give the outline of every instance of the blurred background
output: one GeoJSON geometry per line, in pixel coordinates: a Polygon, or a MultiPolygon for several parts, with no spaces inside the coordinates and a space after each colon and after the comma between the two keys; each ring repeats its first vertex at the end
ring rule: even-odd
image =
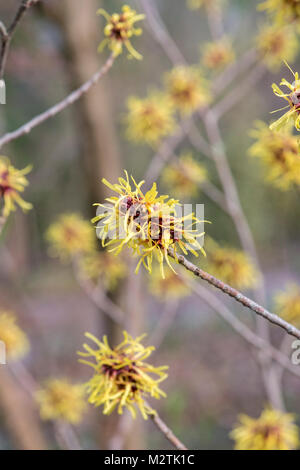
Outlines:
{"type": "MultiPolygon", "coordinates": [[[[18,211],[9,220],[0,249],[0,309],[14,311],[20,324],[29,337],[32,349],[23,362],[39,383],[51,376],[65,376],[78,383],[90,378],[90,369],[78,364],[76,353],[82,346],[85,331],[89,331],[99,337],[107,333],[113,343],[119,334],[78,285],[71,266],[50,257],[45,232],[61,213],[76,212],[89,221],[96,213],[92,203],[102,201],[106,194],[101,178],[114,182],[126,168],[138,181],[142,179],[154,153],[150,147],[133,144],[126,139],[124,121],[127,100],[130,95],[145,96],[150,89],[161,86],[164,74],[173,67],[145,23],[143,36],[136,39],[135,45],[143,55],[143,61],[128,61],[125,53],[104,79],[78,103],[3,149],[1,153],[10,157],[17,169],[33,164],[25,199],[33,203],[34,209],[27,214],[18,211]]],[[[169,365],[169,378],[161,385],[169,397],[153,404],[171,427],[192,449],[230,449],[233,445],[228,435],[240,412],[258,417],[267,400],[252,349],[222,320],[194,295],[177,300],[176,313],[152,359],[156,365],[169,365]]],[[[103,21],[94,14],[101,6],[110,12],[118,11],[122,2],[115,0],[47,0],[31,9],[14,37],[6,71],[7,105],[0,107],[1,134],[14,129],[58,101],[90,77],[104,61],[108,53],[97,54],[97,46],[101,42],[103,21]]],[[[284,67],[277,73],[268,73],[221,121],[222,132],[243,205],[256,240],[267,283],[268,305],[272,309],[272,295],[287,282],[300,280],[299,236],[300,222],[299,192],[295,189],[283,193],[266,184],[258,161],[247,156],[252,140],[249,133],[255,119],[270,121],[270,111],[280,107],[270,85],[288,74],[284,67]]],[[[9,390],[10,400],[0,399],[0,448],[7,449],[35,446],[35,439],[42,439],[51,448],[57,447],[50,424],[40,425],[35,408],[30,408],[26,394],[0,374],[0,388],[9,390]],[[36,433],[24,440],[22,424],[34,424],[36,433]]],[[[133,275],[134,266],[111,297],[127,311],[130,321],[130,332],[134,335],[145,331],[150,337],[166,308],[165,302],[150,293],[148,273],[133,275]]],[[[157,0],[156,4],[169,31],[189,64],[199,64],[201,45],[210,40],[205,11],[190,12],[183,0],[157,0]]],[[[226,31],[231,35],[237,58],[251,47],[264,15],[256,11],[256,3],[245,0],[228,0],[224,17],[226,31]]],[[[76,431],[84,448],[109,448],[118,427],[117,417],[103,417],[101,410],[90,407],[76,431]]],[[[219,242],[239,246],[232,222],[215,204],[199,191],[193,202],[205,203],[205,218],[213,222],[206,231],[219,242]]],[[[125,448],[167,449],[169,445],[151,424],[138,419],[126,434],[125,448]]],[[[299,414],[299,380],[286,373],[284,383],[288,409],[299,414]]],[[[8,24],[20,2],[14,0],[0,4],[0,19],[8,24]]],[[[229,300],[219,297],[230,309],[251,326],[255,323],[251,314],[229,300]]],[[[210,180],[220,186],[213,165],[207,165],[210,180]]],[[[183,140],[175,154],[191,149],[189,141],[183,140]]],[[[282,333],[274,328],[271,332],[276,344],[282,339],[282,333]]],[[[160,194],[171,191],[158,181],[160,194]]],[[[203,156],[193,150],[194,158],[203,162],[203,156]]],[[[166,303],[174,302],[171,294],[166,303]]],[[[295,63],[292,68],[299,70],[299,64],[295,63]]]]}

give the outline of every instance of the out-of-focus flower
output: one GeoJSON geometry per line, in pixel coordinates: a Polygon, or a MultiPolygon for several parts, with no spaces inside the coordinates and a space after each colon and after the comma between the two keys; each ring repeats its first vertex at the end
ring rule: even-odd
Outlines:
{"type": "Polygon", "coordinates": [[[206,258],[205,266],[209,273],[220,279],[224,282],[238,289],[245,289],[253,287],[259,282],[260,276],[250,258],[242,251],[234,248],[221,246],[216,242],[210,238],[207,237],[205,247],[207,254],[207,260],[206,258]]]}
{"type": "Polygon", "coordinates": [[[262,11],[266,11],[276,23],[281,24],[279,25],[287,24],[294,21],[298,21],[300,17],[300,0],[265,0],[260,4],[258,5],[258,9],[262,11]]]}
{"type": "Polygon", "coordinates": [[[202,75],[198,67],[191,66],[177,66],[166,75],[166,90],[169,97],[175,108],[184,114],[188,114],[192,113],[197,109],[204,107],[210,103],[211,99],[211,94],[209,90],[209,85],[206,79],[202,75]]]}
{"type": "Polygon", "coordinates": [[[210,8],[220,8],[220,7],[224,1],[225,0],[187,0],[187,4],[190,9],[192,10],[196,10],[202,7],[203,6],[209,9],[210,8]]]}
{"type": "Polygon", "coordinates": [[[256,39],[257,47],[258,51],[266,65],[270,68],[275,70],[279,68],[284,60],[288,62],[294,62],[298,52],[298,40],[296,35],[292,28],[281,28],[274,25],[266,25],[260,31],[256,39]]]}
{"type": "Polygon", "coordinates": [[[275,82],[272,86],[274,94],[279,97],[282,98],[288,102],[288,105],[281,109],[290,108],[283,116],[270,125],[271,130],[278,131],[286,127],[292,122],[294,122],[295,128],[300,132],[300,83],[299,76],[298,72],[294,73],[291,69],[295,79],[293,83],[289,83],[286,79],[282,79],[279,86],[285,86],[290,91],[285,93],[275,82]]]}
{"type": "Polygon", "coordinates": [[[84,359],[80,359],[81,362],[90,366],[94,369],[94,375],[87,384],[87,390],[89,394],[89,402],[97,407],[103,405],[103,413],[107,415],[112,413],[116,407],[119,414],[123,414],[123,409],[128,408],[134,418],[136,417],[136,407],[139,409],[144,419],[155,412],[144,400],[149,396],[158,399],[167,395],[159,388],[159,383],[166,379],[167,375],[164,371],[169,368],[167,366],[155,367],[145,362],[155,348],[153,347],[144,347],[141,342],[145,335],[139,337],[134,339],[124,330],[124,339],[116,348],[111,348],[105,335],[102,342],[92,335],[86,332],[86,336],[93,341],[97,345],[97,349],[92,349],[89,345],[85,344],[83,346],[86,352],[80,352],[79,355],[85,358],[90,358],[94,362],[90,362],[84,359]],[[156,376],[159,378],[152,378],[156,376]]]}
{"type": "Polygon", "coordinates": [[[156,145],[164,137],[172,133],[175,127],[175,121],[173,115],[174,110],[171,101],[164,94],[157,92],[152,92],[149,96],[144,99],[140,99],[136,97],[130,97],[127,102],[128,110],[128,114],[126,119],[128,128],[127,129],[127,137],[131,140],[138,143],[146,143],[150,145],[156,145]]]}
{"type": "Polygon", "coordinates": [[[141,28],[136,28],[134,24],[146,18],[144,14],[139,14],[127,5],[122,7],[122,13],[116,13],[109,15],[104,9],[99,9],[97,13],[105,18],[107,22],[104,31],[106,37],[99,46],[99,51],[102,51],[107,44],[116,58],[119,55],[123,52],[123,46],[125,46],[132,57],[140,60],[142,57],[133,47],[131,43],[132,36],[139,36],[143,33],[141,28]]]}
{"type": "Polygon", "coordinates": [[[85,276],[89,279],[95,283],[101,281],[106,290],[113,291],[117,286],[119,281],[125,277],[127,270],[125,263],[120,259],[107,252],[100,252],[96,251],[87,254],[82,257],[80,261],[80,268],[85,276]]]}
{"type": "Polygon", "coordinates": [[[227,38],[223,38],[217,41],[211,42],[204,45],[204,47],[201,46],[202,56],[202,65],[207,68],[213,70],[219,70],[223,68],[231,63],[235,61],[235,54],[232,45],[231,41],[227,38]]]}
{"type": "Polygon", "coordinates": [[[83,414],[86,408],[86,403],[84,398],[85,392],[85,387],[81,384],[72,384],[66,379],[52,378],[45,382],[44,387],[36,392],[36,396],[35,397],[40,409],[40,415],[43,420],[62,420],[74,424],[79,423],[82,419],[83,414]]]}
{"type": "Polygon", "coordinates": [[[286,290],[277,294],[275,298],[276,305],[276,309],[281,317],[287,321],[296,325],[300,325],[300,290],[299,286],[293,284],[288,286],[286,290]]]}
{"type": "Polygon", "coordinates": [[[58,257],[62,260],[69,260],[73,257],[91,252],[95,247],[95,240],[96,242],[95,232],[88,221],[84,220],[80,215],[71,213],[72,214],[67,214],[61,215],[57,221],[50,226],[46,234],[46,237],[50,245],[50,254],[55,257],[58,257]]]}
{"type": "Polygon", "coordinates": [[[167,271],[164,279],[161,278],[161,274],[159,269],[154,269],[153,274],[150,279],[149,284],[149,288],[152,294],[156,297],[164,301],[174,300],[183,298],[189,296],[191,291],[188,285],[177,274],[170,270],[167,271]]]}
{"type": "Polygon", "coordinates": [[[256,140],[249,150],[250,155],[261,159],[267,170],[266,179],[274,186],[282,190],[288,190],[294,185],[300,185],[300,169],[299,142],[298,138],[288,132],[275,132],[271,130],[262,122],[258,122],[255,129],[250,133],[256,140]]]}
{"type": "Polygon", "coordinates": [[[4,218],[8,217],[10,213],[16,210],[16,205],[18,205],[25,211],[32,209],[32,204],[26,202],[21,198],[19,193],[23,192],[28,183],[26,176],[31,170],[31,166],[28,166],[22,170],[18,170],[11,165],[10,160],[6,157],[0,155],[0,212],[2,209],[2,214],[4,218]],[[3,206],[1,210],[1,205],[3,206]]]}
{"type": "Polygon", "coordinates": [[[172,188],[176,196],[181,198],[190,197],[197,195],[200,185],[207,180],[207,172],[205,167],[194,159],[192,153],[185,153],[179,157],[178,161],[166,167],[165,168],[162,174],[162,181],[168,188],[172,188]]]}
{"type": "Polygon", "coordinates": [[[205,252],[197,239],[204,236],[194,228],[198,220],[193,213],[183,216],[176,215],[182,207],[177,201],[166,196],[159,196],[155,184],[145,195],[141,189],[144,181],[137,184],[133,178],[134,189],[133,190],[126,171],[126,179],[119,177],[119,184],[111,184],[103,178],[102,182],[119,195],[116,197],[106,198],[106,205],[96,204],[104,212],[94,218],[93,222],[99,222],[97,229],[98,236],[102,241],[103,246],[111,247],[110,251],[119,254],[125,246],[130,247],[136,255],[140,257],[136,270],[137,273],[141,264],[151,273],[153,256],[157,258],[160,265],[162,277],[164,277],[164,260],[172,269],[167,250],[172,247],[175,257],[178,250],[182,250],[186,254],[190,252],[198,256],[197,250],[205,252]]]}
{"type": "Polygon", "coordinates": [[[239,420],[240,422],[231,433],[231,436],[235,442],[235,450],[293,450],[299,447],[299,435],[298,428],[294,422],[295,418],[292,414],[284,413],[277,410],[269,409],[265,409],[257,420],[245,415],[240,415],[239,420]]]}
{"type": "Polygon", "coordinates": [[[0,312],[0,341],[4,342],[7,358],[10,360],[17,360],[22,358],[28,353],[30,345],[27,336],[19,326],[17,325],[15,316],[9,312],[0,312]]]}

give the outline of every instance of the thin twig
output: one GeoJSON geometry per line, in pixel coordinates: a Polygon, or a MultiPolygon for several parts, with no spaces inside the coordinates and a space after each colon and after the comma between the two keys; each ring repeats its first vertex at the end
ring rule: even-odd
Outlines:
{"type": "Polygon", "coordinates": [[[241,304],[275,325],[285,330],[289,334],[299,339],[300,339],[300,330],[295,327],[278,316],[272,313],[257,303],[247,297],[237,290],[227,284],[201,269],[189,261],[182,255],[174,255],[173,249],[169,249],[168,254],[180,264],[184,266],[187,270],[191,272],[196,276],[207,282],[231,297],[241,304]]]}
{"type": "Polygon", "coordinates": [[[40,0],[22,0],[21,4],[10,26],[6,29],[2,22],[0,27],[2,38],[1,50],[0,55],[0,79],[2,79],[4,74],[6,64],[9,51],[10,44],[14,34],[23,17],[29,8],[40,0]]]}
{"type": "MultiPolygon", "coordinates": [[[[73,429],[69,423],[65,422],[54,422],[55,437],[60,445],[68,450],[82,450],[79,441],[73,429]]],[[[29,396],[33,399],[36,393],[39,388],[39,385],[34,378],[21,362],[11,363],[9,366],[13,374],[18,381],[22,388],[27,392],[29,396]]]]}
{"type": "Polygon", "coordinates": [[[115,60],[115,56],[111,55],[101,69],[94,74],[91,79],[84,83],[81,87],[74,91],[64,99],[43,113],[37,116],[22,126],[18,129],[12,132],[6,134],[0,138],[0,148],[4,145],[18,138],[31,132],[33,128],[37,127],[50,118],[56,115],[78,100],[94,86],[111,68],[115,60]]]}
{"type": "Polygon", "coordinates": [[[82,450],[82,448],[80,444],[77,436],[73,428],[70,424],[63,421],[55,421],[54,424],[54,430],[57,441],[63,449],[72,450],[82,450]]]}
{"type": "MultiPolygon", "coordinates": [[[[199,297],[217,313],[243,338],[251,345],[260,350],[277,361],[281,368],[288,371],[294,375],[300,378],[300,368],[293,366],[289,359],[289,357],[279,350],[275,348],[249,328],[246,324],[241,321],[226,307],[222,301],[207,288],[193,281],[186,276],[179,275],[183,280],[192,290],[199,297]]],[[[288,335],[287,338],[291,338],[288,335]]]]}
{"type": "Polygon", "coordinates": [[[78,267],[78,263],[74,260],[73,264],[73,268],[74,274],[79,285],[89,298],[96,306],[100,310],[112,319],[116,323],[123,326],[124,324],[125,314],[121,308],[117,305],[107,296],[100,283],[95,286],[82,274],[80,268],[78,267]]]}
{"type": "Polygon", "coordinates": [[[159,430],[163,433],[166,438],[173,446],[179,450],[188,450],[186,446],[177,438],[173,432],[160,417],[156,411],[156,414],[151,414],[150,416],[152,420],[159,430]]]}
{"type": "Polygon", "coordinates": [[[257,60],[257,51],[254,49],[250,49],[241,57],[236,61],[232,64],[227,67],[218,77],[214,79],[213,86],[213,90],[215,94],[218,94],[227,88],[237,77],[255,64],[257,60]]]}
{"type": "Polygon", "coordinates": [[[157,180],[164,166],[169,160],[172,156],[176,148],[179,144],[186,134],[186,129],[188,126],[188,121],[185,127],[181,125],[177,128],[175,132],[172,136],[167,138],[162,144],[156,154],[151,160],[151,162],[146,172],[145,177],[146,182],[149,182],[157,180]]]}
{"type": "Polygon", "coordinates": [[[165,303],[164,308],[161,314],[158,322],[156,326],[149,339],[149,344],[154,345],[158,349],[161,345],[167,333],[175,319],[176,315],[178,311],[178,304],[179,304],[178,300],[170,300],[165,303]]]}
{"type": "Polygon", "coordinates": [[[182,54],[174,41],[164,26],[162,22],[156,5],[154,0],[139,0],[140,5],[145,11],[147,20],[150,26],[153,33],[154,37],[157,41],[163,48],[167,56],[173,64],[185,64],[186,62],[182,54]]]}
{"type": "Polygon", "coordinates": [[[247,77],[240,85],[224,97],[221,101],[217,103],[213,109],[215,115],[218,120],[220,118],[230,110],[238,103],[240,102],[250,89],[254,87],[259,80],[263,77],[267,70],[262,64],[258,63],[251,71],[247,77]]]}

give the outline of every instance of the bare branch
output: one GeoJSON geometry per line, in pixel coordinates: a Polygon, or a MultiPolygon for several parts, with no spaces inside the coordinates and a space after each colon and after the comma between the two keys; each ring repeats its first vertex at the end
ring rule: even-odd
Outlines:
{"type": "Polygon", "coordinates": [[[22,126],[18,129],[12,132],[6,134],[0,138],[0,148],[4,145],[20,137],[29,133],[36,127],[40,125],[44,122],[50,118],[55,116],[74,103],[78,100],[94,86],[111,68],[115,60],[114,56],[111,55],[101,69],[94,74],[91,79],[84,83],[81,87],[74,91],[64,99],[43,113],[37,116],[22,126]]]}
{"type": "Polygon", "coordinates": [[[0,27],[2,38],[1,50],[0,55],[0,79],[2,79],[4,74],[5,67],[9,51],[10,44],[14,34],[23,17],[29,8],[38,2],[40,0],[22,0],[21,4],[10,26],[6,29],[2,22],[0,27]]]}
{"type": "Polygon", "coordinates": [[[157,324],[149,339],[149,344],[154,345],[158,349],[161,345],[164,340],[167,333],[175,319],[176,315],[178,312],[178,300],[168,300],[165,304],[157,324]]]}
{"type": "Polygon", "coordinates": [[[152,420],[157,427],[171,443],[173,446],[179,450],[188,450],[186,446],[176,437],[172,431],[165,423],[160,417],[156,411],[156,414],[151,414],[150,416],[152,420]]]}
{"type": "Polygon", "coordinates": [[[73,266],[73,270],[77,281],[79,285],[85,293],[95,305],[97,308],[108,316],[116,323],[123,326],[126,316],[122,309],[117,305],[107,296],[100,283],[96,287],[87,279],[83,276],[78,265],[74,259],[73,266]]]}
{"type": "MultiPolygon", "coordinates": [[[[242,322],[225,306],[223,302],[208,289],[198,283],[192,281],[186,276],[181,276],[182,278],[187,285],[191,288],[193,292],[203,300],[217,313],[242,337],[251,345],[258,349],[262,352],[276,360],[284,370],[287,370],[295,376],[300,377],[300,369],[292,365],[286,354],[275,348],[262,338],[250,329],[247,325],[242,322]]],[[[286,338],[290,338],[288,335],[286,338]]]]}
{"type": "Polygon", "coordinates": [[[185,64],[186,62],[182,54],[174,41],[164,26],[155,3],[155,0],[139,0],[140,5],[144,10],[146,14],[147,19],[153,33],[154,37],[164,50],[167,56],[173,64],[185,64]]]}
{"type": "Polygon", "coordinates": [[[213,110],[216,117],[218,119],[228,112],[231,109],[239,102],[240,102],[249,90],[254,87],[257,82],[261,79],[266,72],[266,68],[262,65],[259,62],[252,70],[244,81],[236,88],[224,97],[220,102],[216,104],[213,110]]]}
{"type": "Polygon", "coordinates": [[[247,297],[237,290],[201,269],[189,261],[182,255],[174,255],[173,249],[169,249],[168,252],[169,256],[176,260],[180,264],[195,275],[236,300],[238,302],[273,324],[285,330],[289,334],[299,339],[300,339],[300,330],[295,327],[278,316],[272,313],[257,303],[247,297]]]}
{"type": "Polygon", "coordinates": [[[155,156],[151,160],[151,162],[146,173],[145,178],[146,182],[153,181],[157,180],[165,164],[169,161],[173,154],[173,153],[186,134],[186,129],[182,125],[177,128],[175,132],[172,136],[167,138],[162,144],[155,156]]]}

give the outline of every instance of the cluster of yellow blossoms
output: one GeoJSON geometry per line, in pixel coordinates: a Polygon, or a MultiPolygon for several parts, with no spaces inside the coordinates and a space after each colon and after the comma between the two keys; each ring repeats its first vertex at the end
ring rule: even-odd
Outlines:
{"type": "Polygon", "coordinates": [[[260,279],[259,274],[250,258],[242,251],[234,248],[221,246],[215,241],[210,238],[206,238],[205,249],[207,254],[207,258],[204,262],[204,267],[213,275],[220,279],[224,282],[238,289],[246,289],[251,288],[257,285],[260,279]]]}
{"type": "Polygon", "coordinates": [[[256,142],[250,147],[249,152],[250,155],[261,159],[266,169],[266,179],[274,186],[282,190],[288,190],[294,185],[300,186],[300,169],[299,146],[299,139],[288,131],[288,128],[284,131],[275,132],[262,122],[257,122],[256,127],[251,133],[252,137],[256,138],[256,142]]]}
{"type": "Polygon", "coordinates": [[[209,84],[198,67],[192,66],[177,66],[170,71],[166,76],[165,81],[165,89],[162,91],[152,91],[145,99],[140,99],[136,97],[130,97],[127,102],[128,112],[126,120],[127,124],[127,137],[134,142],[145,143],[154,146],[160,143],[162,138],[171,134],[175,130],[176,122],[176,113],[178,112],[182,115],[189,115],[198,109],[206,107],[211,102],[211,93],[209,88],[209,84]]]}
{"type": "Polygon", "coordinates": [[[132,189],[127,172],[125,172],[126,178],[119,178],[119,184],[111,184],[103,178],[103,183],[118,195],[106,199],[107,204],[96,204],[102,212],[93,219],[94,224],[98,222],[97,232],[103,246],[109,247],[111,252],[119,254],[126,245],[131,248],[136,255],[140,257],[136,270],[137,273],[141,264],[151,273],[153,259],[155,255],[160,265],[162,277],[164,277],[164,261],[173,270],[169,258],[169,248],[176,255],[179,249],[186,255],[189,251],[198,257],[198,251],[204,252],[198,239],[203,237],[204,233],[199,233],[194,227],[200,221],[191,213],[185,216],[178,216],[177,212],[182,208],[177,201],[166,196],[158,196],[155,182],[151,189],[144,194],[141,189],[144,181],[137,184],[131,176],[134,189],[132,189]]]}
{"type": "Polygon", "coordinates": [[[290,63],[294,62],[297,56],[299,50],[298,39],[294,30],[292,27],[281,28],[272,24],[268,24],[262,27],[256,39],[257,50],[263,61],[271,70],[277,70],[282,64],[284,60],[290,63]]]}
{"type": "Polygon", "coordinates": [[[264,0],[258,7],[259,10],[267,12],[272,20],[279,25],[284,25],[290,22],[298,22],[300,18],[300,0],[264,0]]]}
{"type": "Polygon", "coordinates": [[[188,66],[177,66],[166,75],[166,93],[174,107],[174,109],[179,111],[181,113],[186,115],[190,114],[196,110],[203,108],[208,105],[211,100],[211,96],[209,90],[209,83],[205,80],[198,67],[188,66]]]}
{"type": "Polygon", "coordinates": [[[85,352],[80,352],[79,355],[84,358],[91,358],[92,362],[80,358],[80,362],[88,365],[94,369],[94,375],[86,385],[87,391],[89,395],[89,403],[97,407],[103,405],[103,413],[107,415],[117,409],[118,413],[122,415],[124,407],[128,409],[134,418],[136,417],[136,405],[145,419],[155,412],[145,400],[148,396],[158,399],[161,397],[165,397],[165,393],[159,388],[159,384],[168,377],[165,371],[168,367],[164,366],[160,367],[155,367],[145,362],[155,348],[153,347],[144,347],[141,342],[145,335],[139,337],[135,339],[131,337],[128,333],[124,331],[124,339],[116,348],[111,348],[108,343],[107,339],[104,335],[102,342],[92,335],[86,332],[86,336],[96,344],[97,349],[93,349],[87,344],[83,345],[85,352]],[[156,376],[159,378],[152,378],[156,376]]]}
{"type": "Polygon", "coordinates": [[[175,127],[175,120],[173,114],[173,107],[170,99],[163,94],[158,92],[152,92],[145,99],[141,99],[134,97],[130,97],[127,102],[128,110],[128,114],[126,118],[127,126],[127,135],[128,139],[138,143],[145,143],[149,145],[154,146],[164,137],[172,133],[175,127]]]}
{"type": "Polygon", "coordinates": [[[279,315],[287,321],[297,326],[300,326],[300,288],[296,284],[292,284],[287,287],[285,291],[278,293],[275,298],[276,305],[276,309],[279,315]]]}
{"type": "Polygon", "coordinates": [[[46,237],[50,245],[50,254],[55,257],[58,257],[62,260],[69,260],[77,256],[89,253],[95,248],[95,233],[90,223],[82,218],[80,215],[73,213],[61,215],[57,221],[50,226],[46,234],[46,237]]]}
{"type": "Polygon", "coordinates": [[[79,423],[86,408],[84,385],[72,384],[66,379],[51,378],[45,382],[44,386],[39,390],[36,393],[35,399],[39,407],[41,419],[46,420],[60,420],[75,424],[79,423]]]}
{"type": "Polygon", "coordinates": [[[214,71],[219,71],[224,68],[235,60],[235,53],[231,41],[227,37],[223,37],[223,38],[217,41],[206,43],[203,47],[201,44],[202,65],[207,68],[214,71]]]}
{"type": "Polygon", "coordinates": [[[31,166],[28,166],[22,170],[18,170],[12,165],[7,157],[0,156],[0,213],[4,218],[8,217],[10,213],[16,210],[16,205],[18,205],[25,211],[32,209],[32,205],[22,199],[19,193],[23,192],[28,184],[26,176],[31,170],[31,166]]]}
{"type": "Polygon", "coordinates": [[[172,191],[178,198],[192,197],[197,195],[199,190],[199,186],[207,180],[207,170],[202,164],[196,161],[191,152],[185,152],[179,157],[177,161],[165,167],[162,173],[161,181],[168,189],[172,189],[172,191]]]}
{"type": "Polygon", "coordinates": [[[115,57],[121,54],[125,45],[131,57],[138,59],[143,58],[133,47],[131,43],[132,37],[142,35],[142,29],[134,27],[136,23],[144,19],[145,15],[141,14],[137,14],[135,10],[131,9],[128,5],[124,5],[120,14],[116,13],[109,15],[104,9],[99,9],[97,13],[105,18],[107,22],[104,31],[106,37],[99,46],[99,51],[102,51],[107,44],[115,57]]]}
{"type": "Polygon", "coordinates": [[[235,442],[235,450],[294,450],[298,448],[300,443],[298,429],[294,422],[295,418],[292,414],[284,413],[277,410],[269,409],[265,409],[257,420],[245,415],[240,415],[239,420],[240,422],[231,433],[231,436],[235,442]]]}
{"type": "Polygon", "coordinates": [[[105,289],[110,292],[114,291],[118,287],[118,283],[126,276],[127,270],[125,262],[121,259],[105,251],[97,251],[95,250],[81,257],[79,261],[79,267],[83,276],[96,284],[101,280],[101,283],[105,289]]]}
{"type": "Polygon", "coordinates": [[[10,312],[0,312],[0,341],[4,342],[6,355],[8,360],[18,360],[25,356],[28,353],[30,345],[27,336],[24,332],[18,325],[16,321],[16,317],[10,312]]]}

